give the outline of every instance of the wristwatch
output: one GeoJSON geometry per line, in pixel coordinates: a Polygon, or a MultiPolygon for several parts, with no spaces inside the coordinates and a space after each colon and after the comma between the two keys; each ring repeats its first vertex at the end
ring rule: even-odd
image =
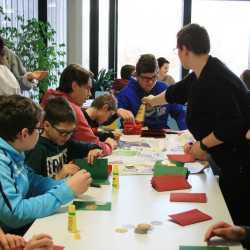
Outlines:
{"type": "Polygon", "coordinates": [[[200,147],[202,150],[207,152],[209,148],[201,141],[203,140],[198,141],[200,142],[200,147]]]}

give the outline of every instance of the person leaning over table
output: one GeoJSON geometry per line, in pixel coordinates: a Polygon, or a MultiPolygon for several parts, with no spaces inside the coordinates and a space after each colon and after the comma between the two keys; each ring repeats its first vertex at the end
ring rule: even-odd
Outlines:
{"type": "Polygon", "coordinates": [[[181,29],[177,35],[177,44],[178,54],[183,67],[193,71],[185,79],[171,86],[165,91],[159,95],[146,97],[142,100],[145,104],[153,106],[167,103],[187,103],[187,124],[188,128],[197,141],[191,147],[190,151],[196,158],[200,158],[209,153],[221,170],[219,181],[220,187],[223,194],[229,210],[235,224],[240,224],[250,225],[250,204],[244,202],[245,198],[250,196],[250,151],[249,142],[246,140],[245,135],[249,127],[249,116],[250,114],[248,94],[246,87],[238,77],[233,73],[218,59],[209,55],[210,47],[210,43],[209,36],[205,28],[197,24],[189,24],[181,29]]]}

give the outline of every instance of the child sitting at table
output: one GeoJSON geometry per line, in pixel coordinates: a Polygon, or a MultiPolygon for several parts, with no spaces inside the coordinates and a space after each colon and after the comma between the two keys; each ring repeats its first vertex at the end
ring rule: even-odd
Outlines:
{"type": "Polygon", "coordinates": [[[48,176],[57,179],[61,179],[74,174],[79,171],[79,167],[71,162],[73,159],[87,157],[88,162],[92,164],[95,158],[101,155],[102,151],[98,145],[90,143],[85,143],[81,141],[75,141],[70,139],[71,135],[74,133],[76,126],[75,114],[70,105],[63,97],[50,97],[44,109],[45,115],[43,121],[43,132],[40,136],[35,148],[26,153],[26,163],[33,168],[36,173],[44,176],[48,176]]]}

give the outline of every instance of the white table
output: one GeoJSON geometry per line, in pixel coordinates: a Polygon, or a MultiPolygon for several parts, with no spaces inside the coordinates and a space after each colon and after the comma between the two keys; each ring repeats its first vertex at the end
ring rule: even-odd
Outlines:
{"type": "MultiPolygon", "coordinates": [[[[210,169],[206,169],[204,174],[190,176],[189,181],[193,188],[184,192],[206,192],[208,197],[208,203],[204,204],[194,203],[175,203],[169,202],[169,192],[158,193],[151,187],[150,182],[151,176],[120,176],[120,189],[116,192],[112,192],[112,186],[106,186],[101,189],[91,188],[86,194],[90,200],[95,196],[99,200],[108,199],[112,197],[112,211],[77,211],[77,218],[78,227],[81,232],[81,240],[74,240],[72,235],[67,230],[67,213],[61,213],[45,218],[36,220],[25,236],[29,238],[34,234],[45,232],[53,236],[54,243],[65,246],[65,250],[142,250],[178,250],[180,245],[206,245],[203,241],[204,233],[211,224],[223,220],[232,224],[232,222],[217,182],[210,169]],[[197,208],[213,217],[212,220],[183,227],[168,220],[168,214],[185,211],[193,208],[197,208]],[[155,220],[163,221],[163,225],[157,226],[147,235],[136,235],[131,228],[128,233],[121,234],[114,231],[115,229],[125,224],[149,223],[155,220]]],[[[239,245],[230,246],[230,250],[239,250],[243,248],[239,245]]]]}

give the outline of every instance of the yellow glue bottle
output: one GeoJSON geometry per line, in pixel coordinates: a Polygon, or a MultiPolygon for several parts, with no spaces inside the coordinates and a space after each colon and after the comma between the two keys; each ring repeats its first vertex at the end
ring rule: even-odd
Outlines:
{"type": "Polygon", "coordinates": [[[76,219],[76,209],[74,204],[70,204],[68,207],[68,231],[74,233],[75,233],[79,230],[77,230],[76,219]]]}
{"type": "Polygon", "coordinates": [[[113,167],[113,188],[118,189],[119,187],[119,168],[117,164],[114,164],[113,167]]]}
{"type": "Polygon", "coordinates": [[[137,122],[143,123],[145,118],[145,112],[146,108],[145,104],[141,104],[138,111],[136,116],[135,119],[137,122]]]}

